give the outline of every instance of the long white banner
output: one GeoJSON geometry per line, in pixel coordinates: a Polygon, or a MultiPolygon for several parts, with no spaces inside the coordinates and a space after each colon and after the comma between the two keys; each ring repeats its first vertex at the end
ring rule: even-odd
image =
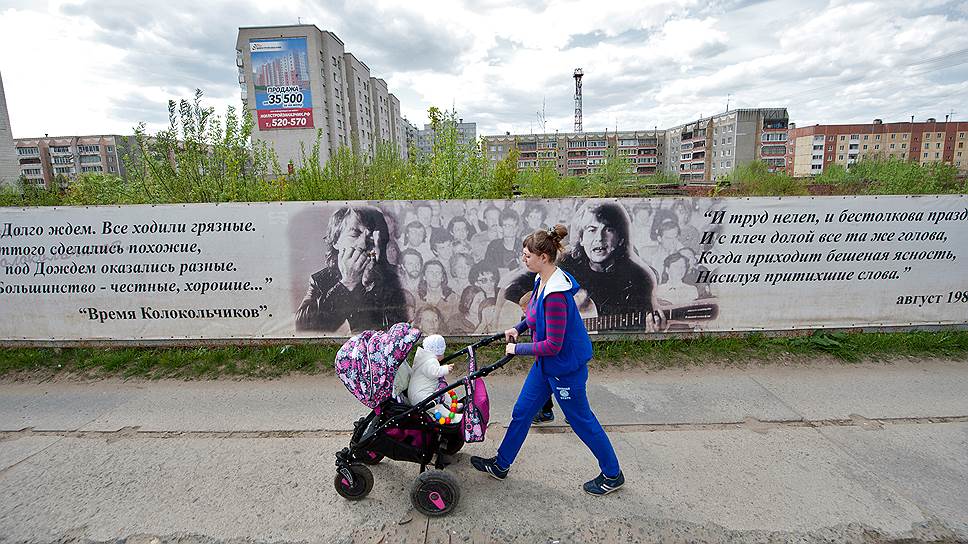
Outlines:
{"type": "Polygon", "coordinates": [[[532,279],[520,265],[521,241],[528,232],[560,222],[571,230],[560,266],[574,275],[584,290],[578,296],[589,330],[644,332],[649,312],[663,312],[667,330],[681,332],[771,330],[968,323],[968,268],[961,262],[968,254],[968,196],[942,196],[691,199],[585,199],[477,201],[316,202],[0,209],[0,340],[148,340],[336,337],[409,319],[428,332],[463,335],[497,332],[520,320],[519,299],[531,290],[532,279]]]}

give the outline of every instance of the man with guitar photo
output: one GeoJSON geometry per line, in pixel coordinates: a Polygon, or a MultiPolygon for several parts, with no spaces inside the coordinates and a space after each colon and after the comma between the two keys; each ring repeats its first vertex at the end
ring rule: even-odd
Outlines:
{"type": "MultiPolygon", "coordinates": [[[[629,217],[624,207],[615,202],[593,202],[581,208],[576,216],[574,249],[562,257],[559,266],[574,276],[583,288],[575,297],[589,332],[605,330],[637,330],[647,332],[657,332],[665,329],[667,321],[658,308],[656,293],[657,282],[653,272],[632,259],[630,250],[631,228],[629,217]]],[[[505,291],[505,298],[515,302],[533,286],[533,274],[524,274],[513,279],[505,291]]]]}
{"type": "MultiPolygon", "coordinates": [[[[575,297],[588,332],[622,331],[661,332],[669,330],[669,321],[675,322],[675,329],[694,326],[697,322],[715,319],[718,315],[718,305],[708,300],[696,300],[677,305],[659,300],[656,273],[648,263],[642,263],[632,250],[634,241],[631,221],[625,208],[617,202],[592,201],[582,205],[575,216],[573,249],[561,258],[559,266],[574,276],[583,288],[575,297]]],[[[503,299],[512,303],[503,306],[510,309],[500,322],[509,322],[518,317],[517,304],[521,296],[529,292],[535,277],[522,270],[503,290],[503,299]]],[[[650,226],[638,226],[645,237],[650,226]]]]}

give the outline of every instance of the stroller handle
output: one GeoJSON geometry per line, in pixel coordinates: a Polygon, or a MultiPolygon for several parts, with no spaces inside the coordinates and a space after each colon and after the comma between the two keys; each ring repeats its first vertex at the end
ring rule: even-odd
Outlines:
{"type": "Polygon", "coordinates": [[[446,362],[468,353],[470,349],[476,349],[485,346],[505,337],[505,333],[501,332],[484,338],[475,343],[465,347],[443,358],[439,363],[444,365],[446,362]]]}

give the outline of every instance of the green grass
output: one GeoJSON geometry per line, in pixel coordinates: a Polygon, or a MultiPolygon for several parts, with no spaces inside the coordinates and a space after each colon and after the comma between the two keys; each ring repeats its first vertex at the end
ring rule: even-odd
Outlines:
{"type": "MultiPolygon", "coordinates": [[[[314,374],[331,371],[338,346],[330,344],[303,344],[267,347],[125,348],[20,348],[0,349],[0,378],[33,380],[58,377],[97,378],[111,377],[157,379],[273,378],[291,374],[314,374]]],[[[608,341],[595,343],[595,365],[599,367],[638,368],[662,368],[710,365],[739,365],[748,363],[805,362],[819,358],[852,362],[895,359],[902,357],[962,358],[968,355],[968,330],[933,332],[859,333],[819,332],[806,336],[780,337],[752,334],[732,337],[710,336],[682,339],[608,341]]],[[[503,348],[492,347],[480,351],[481,362],[492,362],[503,354],[503,348]]],[[[511,364],[505,372],[522,372],[528,364],[511,364]]]]}

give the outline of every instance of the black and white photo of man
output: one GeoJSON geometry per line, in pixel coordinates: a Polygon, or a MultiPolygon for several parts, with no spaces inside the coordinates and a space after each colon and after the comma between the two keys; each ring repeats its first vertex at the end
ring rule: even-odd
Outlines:
{"type": "Polygon", "coordinates": [[[384,329],[393,324],[408,320],[405,297],[396,268],[387,261],[387,245],[390,239],[387,222],[381,210],[368,206],[346,206],[337,210],[330,218],[324,243],[324,267],[311,275],[309,291],[296,312],[296,330],[351,333],[369,329],[384,329]]]}

